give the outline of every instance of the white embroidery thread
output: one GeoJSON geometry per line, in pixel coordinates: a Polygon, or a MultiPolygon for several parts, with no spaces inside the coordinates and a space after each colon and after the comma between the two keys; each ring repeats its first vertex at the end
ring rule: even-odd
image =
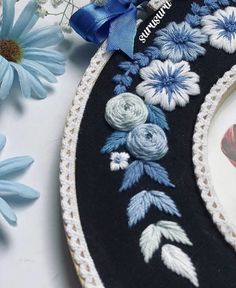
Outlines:
{"type": "Polygon", "coordinates": [[[163,62],[159,60],[153,60],[150,65],[144,68],[140,69],[140,75],[144,81],[139,84],[136,88],[137,93],[141,96],[145,98],[146,103],[155,105],[159,104],[162,108],[168,111],[172,111],[178,106],[184,107],[185,105],[189,103],[189,95],[198,95],[200,92],[200,88],[198,84],[199,80],[199,76],[195,73],[190,71],[190,66],[188,62],[184,61],[179,62],[175,63],[169,60],[163,62]]]}
{"type": "Polygon", "coordinates": [[[224,10],[220,9],[216,11],[213,15],[207,15],[203,17],[201,23],[203,27],[202,32],[209,36],[210,45],[218,49],[222,49],[226,52],[231,54],[236,51],[236,7],[228,7],[224,9],[224,10]]]}
{"type": "Polygon", "coordinates": [[[162,247],[162,251],[161,256],[163,262],[170,270],[183,277],[188,279],[192,282],[194,286],[199,287],[199,283],[197,277],[196,271],[194,266],[193,265],[191,260],[188,255],[184,253],[181,249],[173,245],[167,244],[162,247]]]}
{"type": "Polygon", "coordinates": [[[143,231],[141,235],[139,244],[140,244],[141,251],[144,256],[144,259],[147,264],[152,257],[155,251],[159,249],[160,244],[161,240],[162,237],[168,240],[173,241],[187,245],[192,245],[192,243],[189,239],[185,232],[176,222],[168,221],[160,221],[156,224],[152,224],[150,225],[143,231]]]}

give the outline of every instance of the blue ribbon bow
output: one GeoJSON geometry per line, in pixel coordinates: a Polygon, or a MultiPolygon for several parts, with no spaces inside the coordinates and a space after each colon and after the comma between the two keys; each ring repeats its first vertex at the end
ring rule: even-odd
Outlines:
{"type": "Polygon", "coordinates": [[[107,51],[121,50],[131,58],[133,58],[134,42],[137,31],[136,21],[137,19],[137,5],[141,4],[145,0],[107,0],[105,6],[98,6],[93,3],[85,6],[73,14],[70,20],[70,23],[73,29],[87,41],[100,44],[108,37],[107,51]]]}

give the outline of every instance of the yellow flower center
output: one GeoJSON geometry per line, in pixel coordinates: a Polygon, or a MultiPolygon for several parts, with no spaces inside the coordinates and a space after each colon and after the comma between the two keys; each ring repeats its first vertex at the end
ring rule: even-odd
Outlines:
{"type": "Polygon", "coordinates": [[[22,59],[22,51],[20,47],[16,41],[12,40],[0,40],[0,55],[4,57],[6,60],[17,63],[22,59]]]}

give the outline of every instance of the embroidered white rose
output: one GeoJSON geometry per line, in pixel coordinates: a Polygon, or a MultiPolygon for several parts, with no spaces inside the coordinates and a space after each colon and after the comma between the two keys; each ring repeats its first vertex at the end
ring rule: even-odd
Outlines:
{"type": "Polygon", "coordinates": [[[105,118],[109,125],[115,129],[122,131],[129,131],[137,126],[146,122],[148,115],[148,110],[145,104],[141,98],[131,93],[124,93],[110,99],[107,103],[105,114],[105,118]]]}

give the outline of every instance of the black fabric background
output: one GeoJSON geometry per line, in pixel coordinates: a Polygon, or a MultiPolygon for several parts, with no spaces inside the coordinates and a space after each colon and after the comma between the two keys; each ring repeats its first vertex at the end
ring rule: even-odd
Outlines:
{"type": "MultiPolygon", "coordinates": [[[[109,169],[109,155],[101,155],[99,151],[103,145],[106,138],[113,131],[106,123],[104,119],[104,110],[106,102],[112,97],[114,85],[111,80],[114,75],[120,72],[117,65],[126,58],[118,53],[113,56],[101,74],[90,96],[82,122],[78,140],[76,167],[76,177],[78,204],[82,225],[91,255],[102,280],[106,288],[170,288],[174,287],[186,288],[194,287],[190,282],[167,269],[161,261],[160,250],[156,252],[149,264],[145,263],[139,247],[139,238],[143,230],[150,224],[162,220],[176,221],[182,226],[193,243],[194,247],[176,244],[191,257],[197,271],[201,288],[236,288],[236,257],[232,247],[228,245],[213,223],[200,196],[200,192],[197,187],[192,165],[192,138],[194,126],[200,106],[213,84],[228,70],[235,64],[235,54],[231,55],[207,46],[207,54],[191,64],[192,70],[200,75],[201,96],[192,96],[190,103],[184,108],[178,108],[173,112],[166,114],[171,131],[167,133],[170,148],[169,153],[160,162],[168,171],[171,179],[176,186],[176,189],[168,189],[152,181],[147,177],[143,177],[140,183],[126,192],[119,193],[118,190],[121,184],[123,172],[112,173],[109,169]],[[166,192],[174,201],[182,214],[180,219],[159,212],[154,207],[144,219],[132,229],[128,228],[126,210],[130,197],[145,189],[153,189],[166,192]]],[[[181,22],[190,10],[191,0],[175,0],[172,9],[168,11],[159,28],[164,27],[170,21],[181,22]]],[[[137,41],[136,51],[142,51],[147,46],[151,45],[154,35],[151,35],[146,46],[137,41]]],[[[134,92],[136,85],[141,81],[138,75],[130,90],[134,92]]],[[[150,19],[141,25],[139,31],[143,31],[150,19]]]]}

